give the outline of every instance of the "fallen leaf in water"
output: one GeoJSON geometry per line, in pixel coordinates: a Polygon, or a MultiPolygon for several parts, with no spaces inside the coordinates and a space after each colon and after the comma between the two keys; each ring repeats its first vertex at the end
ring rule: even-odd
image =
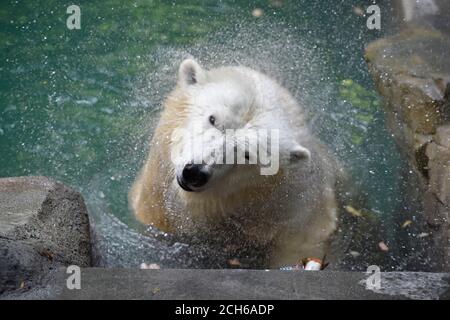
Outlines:
{"type": "Polygon", "coordinates": [[[228,264],[231,266],[241,266],[241,264],[239,260],[235,258],[228,260],[228,264]]]}
{"type": "Polygon", "coordinates": [[[255,8],[252,12],[252,16],[259,18],[260,17],[264,14],[263,10],[259,8],[255,8]]]}
{"type": "Polygon", "coordinates": [[[356,251],[350,251],[349,254],[354,258],[358,257],[359,255],[360,257],[360,253],[356,251]]]}
{"type": "Polygon", "coordinates": [[[48,249],[43,249],[39,252],[40,254],[40,255],[50,260],[53,260],[54,258],[54,253],[52,252],[48,249]]]}
{"type": "Polygon", "coordinates": [[[159,287],[155,287],[152,291],[153,291],[153,294],[155,294],[159,292],[160,292],[160,288],[159,287]]]}
{"type": "Polygon", "coordinates": [[[385,252],[389,251],[389,248],[382,240],[378,245],[381,251],[385,252]]]}
{"type": "Polygon", "coordinates": [[[419,234],[418,233],[417,238],[422,238],[427,237],[431,234],[427,233],[424,232],[419,234]]]}
{"type": "Polygon", "coordinates": [[[402,228],[405,228],[413,223],[412,222],[411,220],[407,220],[402,224],[402,228]]]}
{"type": "Polygon", "coordinates": [[[283,1],[281,0],[271,0],[270,3],[270,5],[277,8],[281,8],[283,5],[283,1]]]}
{"type": "Polygon", "coordinates": [[[359,16],[365,16],[365,12],[364,11],[361,7],[357,6],[354,6],[353,9],[354,14],[358,15],[359,16]]]}
{"type": "Polygon", "coordinates": [[[19,288],[22,289],[25,287],[25,283],[22,281],[19,288]]]}
{"type": "Polygon", "coordinates": [[[356,209],[353,207],[349,205],[348,204],[345,208],[345,210],[353,216],[358,217],[362,217],[362,215],[361,211],[356,209]]]}

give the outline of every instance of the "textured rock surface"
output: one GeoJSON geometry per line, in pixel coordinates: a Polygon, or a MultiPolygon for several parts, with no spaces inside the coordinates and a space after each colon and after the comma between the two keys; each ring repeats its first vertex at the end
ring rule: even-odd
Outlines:
{"type": "Polygon", "coordinates": [[[388,99],[392,106],[390,112],[395,112],[394,123],[390,123],[391,127],[401,123],[403,127],[395,128],[397,134],[409,136],[416,134],[408,142],[407,148],[420,145],[436,132],[438,126],[448,119],[448,111],[444,107],[444,97],[446,86],[450,81],[450,61],[447,56],[450,49],[449,38],[436,31],[418,28],[410,28],[393,37],[379,40],[369,45],[366,50],[366,57],[381,94],[388,99]]]}
{"type": "Polygon", "coordinates": [[[450,33],[450,2],[447,0],[417,0],[413,1],[407,0],[392,0],[395,10],[396,16],[404,23],[417,25],[431,27],[446,33],[450,33]]]}
{"type": "Polygon", "coordinates": [[[365,56],[379,92],[384,98],[388,127],[401,150],[408,158],[413,170],[409,184],[411,189],[406,192],[416,193],[423,207],[424,214],[431,240],[430,255],[435,263],[431,270],[450,270],[449,228],[450,208],[450,63],[449,55],[450,49],[450,27],[443,23],[443,19],[450,11],[442,11],[448,4],[438,1],[438,6],[434,13],[420,11],[425,9],[415,8],[413,13],[408,16],[410,20],[404,30],[394,36],[375,41],[367,47],[365,56]]]}
{"type": "Polygon", "coordinates": [[[91,253],[89,227],[89,220],[83,199],[79,193],[47,178],[41,177],[22,177],[20,178],[6,178],[0,179],[0,295],[3,291],[21,288],[27,288],[40,281],[47,271],[56,267],[69,265],[73,264],[86,267],[91,265],[91,253]]]}
{"type": "Polygon", "coordinates": [[[436,273],[404,272],[380,273],[380,287],[371,289],[366,288],[368,275],[360,272],[302,271],[226,270],[182,270],[172,269],[160,270],[104,269],[92,268],[80,270],[80,289],[68,290],[66,284],[68,275],[63,270],[50,274],[44,285],[21,295],[16,293],[3,298],[13,299],[17,298],[26,299],[169,299],[232,299],[236,300],[263,299],[450,299],[449,281],[450,274],[436,273]]]}

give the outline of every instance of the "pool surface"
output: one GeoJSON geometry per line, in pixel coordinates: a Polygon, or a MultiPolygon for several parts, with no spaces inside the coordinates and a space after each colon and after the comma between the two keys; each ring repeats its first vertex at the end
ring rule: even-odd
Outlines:
{"type": "MultiPolygon", "coordinates": [[[[246,65],[268,73],[288,88],[306,107],[313,130],[328,144],[352,174],[352,187],[359,190],[364,203],[363,209],[382,221],[377,241],[395,241],[397,229],[403,220],[414,219],[418,210],[405,193],[402,177],[406,165],[385,128],[381,101],[375,91],[363,57],[364,48],[369,42],[382,36],[382,32],[368,29],[354,1],[205,1],[78,1],[81,11],[81,30],[69,30],[66,26],[66,6],[57,1],[38,0],[30,2],[3,1],[0,10],[0,176],[45,175],[66,183],[84,194],[93,221],[101,221],[103,215],[112,215],[133,229],[143,230],[128,208],[127,193],[148,152],[148,142],[164,98],[174,84],[177,66],[185,56],[192,55],[206,67],[234,64],[246,65]]],[[[414,269],[420,252],[418,247],[414,255],[397,250],[387,253],[386,267],[392,269],[414,269]]],[[[361,6],[371,1],[362,1],[361,6]]]]}

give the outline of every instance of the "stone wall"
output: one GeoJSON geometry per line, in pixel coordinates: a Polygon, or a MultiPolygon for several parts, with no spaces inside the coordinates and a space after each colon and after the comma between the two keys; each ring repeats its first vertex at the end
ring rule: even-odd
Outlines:
{"type": "MultiPolygon", "coordinates": [[[[413,169],[409,177],[404,177],[410,181],[410,189],[404,192],[416,193],[423,208],[426,226],[433,245],[430,249],[430,255],[437,270],[450,270],[449,222],[450,214],[450,27],[446,22],[450,11],[443,10],[449,5],[443,1],[432,1],[435,7],[431,12],[429,7],[415,4],[413,2],[397,1],[399,11],[398,15],[402,17],[402,29],[398,34],[375,41],[366,48],[365,57],[379,92],[384,99],[387,125],[401,151],[406,155],[413,169]]],[[[416,1],[420,4],[424,1],[416,1]]]]}

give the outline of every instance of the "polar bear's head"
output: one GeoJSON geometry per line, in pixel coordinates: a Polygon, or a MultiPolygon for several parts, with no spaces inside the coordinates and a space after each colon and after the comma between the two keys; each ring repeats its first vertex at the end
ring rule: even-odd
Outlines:
{"type": "MultiPolygon", "coordinates": [[[[279,168],[294,163],[298,163],[310,157],[310,152],[294,139],[294,130],[290,126],[287,117],[279,106],[273,105],[277,98],[277,90],[284,90],[266,77],[250,69],[242,67],[227,67],[209,70],[203,69],[195,60],[187,59],[180,64],[178,75],[178,89],[186,99],[183,108],[182,121],[173,132],[171,139],[171,158],[177,183],[184,191],[193,192],[207,191],[222,192],[226,190],[236,190],[238,186],[261,183],[260,176],[277,175],[279,168]],[[259,75],[267,84],[273,83],[276,88],[265,87],[257,84],[259,75]],[[265,90],[274,92],[260,92],[265,90]]],[[[280,101],[275,103],[284,103],[280,93],[280,101]]]]}

